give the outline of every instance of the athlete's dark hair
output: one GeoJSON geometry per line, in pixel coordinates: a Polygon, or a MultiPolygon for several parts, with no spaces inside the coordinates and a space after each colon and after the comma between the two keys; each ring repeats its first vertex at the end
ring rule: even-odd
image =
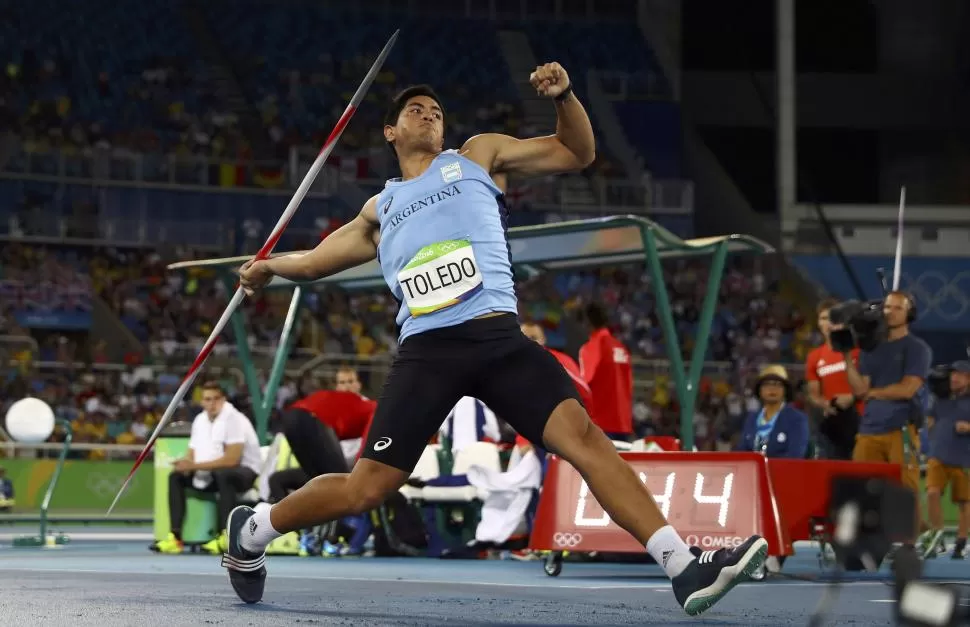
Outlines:
{"type": "Polygon", "coordinates": [[[605,328],[609,326],[609,319],[606,310],[600,305],[596,303],[592,303],[587,306],[585,311],[586,317],[590,325],[595,329],[605,328]]]}
{"type": "MultiPolygon", "coordinates": [[[[424,84],[408,86],[400,92],[393,98],[385,115],[384,124],[390,126],[394,126],[398,119],[402,110],[410,99],[417,96],[425,96],[433,99],[442,111],[442,115],[444,115],[444,108],[440,98],[430,85],[424,84]]],[[[392,153],[396,154],[393,143],[391,142],[386,142],[392,153]]]]}

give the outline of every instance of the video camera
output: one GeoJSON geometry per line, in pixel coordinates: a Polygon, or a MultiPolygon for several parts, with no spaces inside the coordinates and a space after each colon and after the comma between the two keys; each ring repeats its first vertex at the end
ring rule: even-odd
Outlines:
{"type": "Polygon", "coordinates": [[[970,585],[955,583],[944,584],[928,580],[923,576],[923,564],[915,548],[908,544],[916,532],[914,516],[910,515],[916,505],[916,496],[911,490],[882,478],[858,476],[842,476],[833,478],[830,514],[833,524],[832,543],[839,568],[837,576],[831,583],[832,589],[820,605],[809,625],[821,625],[834,609],[835,595],[841,583],[840,572],[860,569],[852,563],[859,563],[870,572],[878,570],[883,560],[891,558],[892,582],[895,594],[895,620],[897,624],[915,627],[938,627],[970,624],[970,612],[967,608],[970,597],[970,585]],[[902,545],[892,552],[893,545],[902,545]]]}
{"type": "Polygon", "coordinates": [[[865,351],[871,351],[887,338],[888,328],[883,311],[883,300],[874,300],[863,302],[856,300],[849,300],[832,308],[829,313],[831,323],[835,325],[843,325],[841,329],[831,331],[830,337],[833,349],[841,353],[848,352],[857,347],[865,351]]]}

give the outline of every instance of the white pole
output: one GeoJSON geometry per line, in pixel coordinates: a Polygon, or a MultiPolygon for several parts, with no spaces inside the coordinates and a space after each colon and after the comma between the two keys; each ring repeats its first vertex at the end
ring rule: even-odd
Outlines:
{"type": "Polygon", "coordinates": [[[901,275],[902,248],[903,244],[904,214],[905,206],[906,190],[905,186],[902,186],[900,192],[897,231],[897,239],[895,253],[894,270],[892,287],[893,291],[899,290],[901,275]]]}

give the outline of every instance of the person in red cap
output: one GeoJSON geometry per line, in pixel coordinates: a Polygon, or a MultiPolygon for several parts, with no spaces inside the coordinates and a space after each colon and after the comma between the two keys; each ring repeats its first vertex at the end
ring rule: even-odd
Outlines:
{"type": "Polygon", "coordinates": [[[633,433],[632,410],[632,394],[633,388],[632,367],[629,350],[610,333],[608,317],[605,310],[600,305],[593,303],[586,307],[586,316],[592,330],[589,340],[581,347],[579,355],[580,370],[592,393],[592,403],[588,406],[591,419],[613,440],[629,441],[633,433]]]}

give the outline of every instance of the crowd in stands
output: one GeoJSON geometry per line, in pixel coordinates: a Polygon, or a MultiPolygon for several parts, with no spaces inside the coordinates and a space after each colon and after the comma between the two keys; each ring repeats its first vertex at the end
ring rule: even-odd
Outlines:
{"type": "MultiPolygon", "coordinates": [[[[32,159],[31,169],[56,174],[56,162],[41,156],[59,151],[69,156],[131,157],[137,154],[195,156],[231,163],[254,161],[286,164],[291,146],[321,146],[371,63],[381,42],[370,38],[372,18],[339,17],[348,37],[364,38],[364,48],[320,40],[318,26],[306,26],[307,14],[294,8],[258,17],[259,12],[239,11],[233,29],[223,24],[225,7],[208,7],[210,21],[219,20],[216,36],[227,55],[225,68],[200,60],[188,26],[170,7],[151,3],[130,14],[99,0],[90,6],[105,22],[105,27],[138,41],[101,58],[86,59],[53,32],[22,33],[0,47],[4,65],[0,81],[0,131],[12,131],[21,146],[16,157],[5,156],[4,168],[25,169],[24,159],[32,159]],[[230,105],[231,97],[213,78],[226,69],[238,73],[245,105],[230,105]],[[281,38],[280,45],[301,47],[299,55],[283,55],[271,38],[281,38]],[[269,40],[237,42],[255,28],[269,40]],[[346,49],[367,49],[368,54],[344,55],[346,49]],[[158,32],[159,23],[173,31],[158,32]]],[[[362,175],[380,179],[394,174],[380,129],[387,101],[404,85],[444,75],[447,85],[440,85],[447,109],[448,145],[457,145],[477,132],[501,132],[519,136],[533,136],[540,130],[527,123],[492,29],[476,23],[441,29],[418,20],[409,35],[427,46],[421,58],[389,63],[377,78],[353,122],[343,134],[333,165],[345,157],[355,160],[362,175]],[[447,80],[455,62],[438,54],[451,49],[463,35],[478,32],[482,66],[459,81],[447,80]]],[[[50,24],[52,6],[18,7],[18,22],[50,24]]],[[[170,164],[161,158],[140,174],[152,180],[168,180],[170,164]]],[[[616,175],[618,171],[603,151],[587,174],[616,175]]],[[[68,161],[68,175],[87,176],[95,174],[80,163],[68,161]]],[[[84,50],[93,45],[81,28],[71,35],[84,50]]],[[[327,11],[315,9],[325,24],[337,19],[327,11]]]]}
{"type": "MultiPolygon", "coordinates": [[[[2,398],[8,402],[30,391],[52,401],[62,416],[76,423],[79,442],[140,442],[163,411],[184,370],[200,348],[227,301],[225,288],[212,271],[168,272],[166,263],[192,256],[192,251],[175,251],[168,259],[152,251],[108,249],[47,248],[10,244],[0,252],[0,280],[15,279],[29,285],[47,282],[87,286],[114,311],[143,351],[125,351],[122,359],[110,359],[106,337],[88,340],[85,330],[27,329],[17,324],[13,300],[6,299],[0,318],[0,335],[32,334],[38,348],[27,342],[0,342],[5,376],[2,398]],[[72,365],[63,369],[38,370],[34,363],[55,361],[72,365]],[[95,368],[110,361],[127,363],[120,371],[95,368]]],[[[765,363],[798,363],[818,338],[811,321],[775,294],[779,291],[769,265],[757,258],[739,258],[730,262],[721,285],[706,361],[729,363],[729,367],[709,371],[701,382],[695,420],[698,448],[727,447],[745,413],[757,402],[750,389],[758,368],[765,363]]],[[[542,324],[552,345],[570,351],[570,330],[582,337],[585,332],[577,320],[585,303],[602,302],[612,313],[615,332],[638,360],[665,360],[667,355],[650,277],[640,265],[617,268],[542,275],[517,281],[521,317],[542,324]]],[[[297,346],[313,354],[341,355],[359,359],[387,358],[396,348],[396,301],[385,291],[346,292],[338,288],[309,291],[297,346]]],[[[634,414],[639,435],[676,435],[679,431],[679,410],[672,381],[665,367],[651,367],[648,361],[638,367],[634,414]]],[[[690,359],[707,280],[707,262],[693,260],[664,263],[664,274],[685,361],[690,359]]],[[[250,347],[273,354],[290,298],[284,289],[244,301],[250,347]]],[[[248,405],[245,384],[237,370],[223,381],[238,407],[248,405]]],[[[320,384],[317,380],[285,381],[277,405],[320,384]]],[[[229,331],[215,354],[225,356],[232,350],[233,340],[229,331]]]]}

